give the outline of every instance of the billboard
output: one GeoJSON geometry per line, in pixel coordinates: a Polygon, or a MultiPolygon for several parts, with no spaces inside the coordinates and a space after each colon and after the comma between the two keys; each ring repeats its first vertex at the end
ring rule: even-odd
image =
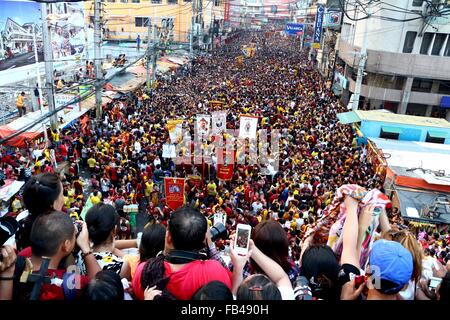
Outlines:
{"type": "Polygon", "coordinates": [[[342,12],[336,11],[328,11],[324,16],[323,28],[324,27],[339,27],[341,23],[342,16],[342,12]]]}
{"type": "Polygon", "coordinates": [[[300,34],[304,32],[304,26],[303,24],[289,23],[287,23],[285,28],[285,32],[290,35],[296,35],[300,34]]]}
{"type": "MultiPolygon", "coordinates": [[[[36,62],[35,59],[34,46],[36,45],[38,53],[38,62],[44,61],[42,35],[41,4],[33,1],[17,0],[15,1],[2,1],[0,13],[0,71],[13,69],[27,66],[36,62]]],[[[47,4],[48,12],[47,18],[50,29],[51,46],[56,69],[59,62],[66,61],[72,61],[76,58],[79,59],[86,49],[86,43],[92,42],[93,38],[93,29],[89,27],[85,27],[84,12],[84,2],[61,2],[57,3],[47,4]]]]}
{"type": "Polygon", "coordinates": [[[312,47],[316,49],[320,49],[321,45],[322,32],[323,24],[323,20],[325,8],[323,5],[319,4],[318,6],[317,4],[317,11],[316,15],[314,31],[313,38],[313,42],[312,47]]]}

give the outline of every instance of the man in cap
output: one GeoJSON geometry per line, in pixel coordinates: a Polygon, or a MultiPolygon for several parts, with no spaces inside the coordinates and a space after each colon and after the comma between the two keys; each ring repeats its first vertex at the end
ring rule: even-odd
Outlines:
{"type": "Polygon", "coordinates": [[[410,252],[398,242],[383,240],[375,241],[369,257],[369,267],[371,275],[370,280],[367,285],[369,289],[368,293],[367,300],[397,300],[397,294],[408,284],[413,272],[413,258],[410,252]]]}

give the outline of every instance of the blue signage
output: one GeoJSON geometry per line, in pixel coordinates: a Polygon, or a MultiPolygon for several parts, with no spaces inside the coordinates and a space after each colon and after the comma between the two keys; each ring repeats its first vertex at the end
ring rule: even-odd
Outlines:
{"type": "Polygon", "coordinates": [[[285,28],[285,32],[290,35],[296,35],[304,32],[304,26],[303,24],[289,23],[287,23],[285,28]]]}
{"type": "Polygon", "coordinates": [[[325,9],[323,5],[319,4],[317,7],[317,11],[316,15],[314,32],[313,39],[313,48],[320,48],[321,39],[322,35],[323,22],[324,14],[325,9]]]}

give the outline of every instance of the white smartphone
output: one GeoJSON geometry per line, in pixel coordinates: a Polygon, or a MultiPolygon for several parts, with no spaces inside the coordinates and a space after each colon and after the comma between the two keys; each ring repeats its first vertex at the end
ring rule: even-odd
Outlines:
{"type": "Polygon", "coordinates": [[[429,287],[432,289],[436,289],[438,285],[442,282],[442,278],[432,277],[431,276],[430,281],[429,287]]]}
{"type": "Polygon", "coordinates": [[[237,226],[235,239],[234,246],[234,250],[237,254],[241,255],[245,255],[248,253],[250,236],[251,236],[251,225],[239,224],[237,226]]]}

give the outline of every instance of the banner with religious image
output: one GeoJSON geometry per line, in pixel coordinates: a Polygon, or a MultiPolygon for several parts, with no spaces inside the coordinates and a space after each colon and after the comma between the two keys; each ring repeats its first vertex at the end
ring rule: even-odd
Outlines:
{"type": "Polygon", "coordinates": [[[167,128],[169,132],[170,139],[173,144],[176,144],[182,140],[182,128],[183,120],[171,120],[167,121],[167,128]]]}
{"type": "Polygon", "coordinates": [[[226,124],[227,112],[225,111],[218,111],[212,113],[212,134],[219,134],[223,133],[226,129],[226,124]]]}
{"type": "Polygon", "coordinates": [[[164,179],[165,195],[166,203],[168,207],[174,210],[184,205],[184,198],[185,182],[185,178],[178,178],[168,177],[164,179]]]}
{"type": "Polygon", "coordinates": [[[241,115],[240,120],[239,137],[244,139],[248,138],[249,139],[255,139],[257,138],[257,134],[258,122],[259,118],[255,116],[241,115]]]}
{"type": "Polygon", "coordinates": [[[228,150],[220,149],[219,151],[218,149],[217,171],[217,175],[216,173],[217,179],[218,179],[222,181],[228,181],[232,180],[233,175],[234,171],[234,167],[236,153],[235,150],[228,150]]]}
{"type": "Polygon", "coordinates": [[[198,114],[196,117],[196,131],[199,136],[208,136],[210,131],[211,123],[211,117],[210,115],[198,114]]]}
{"type": "Polygon", "coordinates": [[[163,150],[162,157],[165,158],[176,158],[176,146],[173,144],[164,144],[163,146],[163,150]]]}

